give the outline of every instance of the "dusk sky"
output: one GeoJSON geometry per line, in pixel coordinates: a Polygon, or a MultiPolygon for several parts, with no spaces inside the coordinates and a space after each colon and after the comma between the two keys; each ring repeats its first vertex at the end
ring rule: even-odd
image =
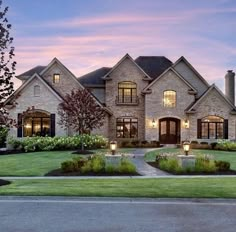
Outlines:
{"type": "MultiPolygon", "coordinates": [[[[236,70],[236,0],[199,0],[195,1],[187,0],[71,0],[3,0],[4,5],[9,6],[8,18],[13,27],[12,32],[14,39],[17,67],[17,75],[37,65],[47,65],[55,56],[77,76],[79,76],[103,66],[111,67],[115,64],[128,52],[133,58],[142,55],[165,56],[174,62],[182,55],[211,83],[215,82],[223,91],[224,75],[228,69],[236,70]]],[[[19,80],[15,87],[19,87],[19,80]]]]}

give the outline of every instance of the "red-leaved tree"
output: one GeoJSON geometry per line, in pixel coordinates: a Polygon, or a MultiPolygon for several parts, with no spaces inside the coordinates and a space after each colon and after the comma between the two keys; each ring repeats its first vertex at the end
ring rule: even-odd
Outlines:
{"type": "MultiPolygon", "coordinates": [[[[64,101],[59,104],[58,109],[58,113],[60,117],[59,124],[60,125],[65,128],[71,128],[75,131],[82,135],[88,133],[94,129],[99,128],[104,124],[105,113],[104,109],[95,99],[86,89],[78,89],[73,91],[69,94],[65,94],[64,101]]],[[[82,141],[82,150],[84,150],[84,146],[82,141]]]]}

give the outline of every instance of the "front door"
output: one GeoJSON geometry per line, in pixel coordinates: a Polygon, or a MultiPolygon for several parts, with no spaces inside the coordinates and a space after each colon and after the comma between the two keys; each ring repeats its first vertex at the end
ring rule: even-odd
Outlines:
{"type": "Polygon", "coordinates": [[[180,120],[175,118],[164,118],[160,120],[159,121],[159,139],[161,144],[176,144],[180,142],[180,120]]]}

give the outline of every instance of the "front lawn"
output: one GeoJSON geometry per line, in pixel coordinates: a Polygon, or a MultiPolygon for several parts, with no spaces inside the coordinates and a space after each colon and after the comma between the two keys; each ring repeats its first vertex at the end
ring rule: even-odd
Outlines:
{"type": "Polygon", "coordinates": [[[97,197],[95,196],[104,197],[151,197],[156,198],[160,197],[179,198],[236,198],[236,178],[230,177],[226,177],[222,178],[166,178],[156,179],[152,178],[148,179],[134,179],[136,178],[128,179],[68,179],[46,180],[48,179],[40,180],[13,180],[12,184],[0,187],[0,195],[34,196],[82,196],[97,197]]]}
{"type": "MultiPolygon", "coordinates": [[[[191,153],[196,154],[209,154],[214,156],[215,160],[221,160],[230,162],[232,171],[233,170],[236,170],[236,152],[232,152],[215,150],[198,150],[193,149],[191,152],[191,153]]],[[[149,152],[145,154],[145,161],[147,162],[151,162],[155,161],[156,155],[160,154],[161,153],[179,153],[184,150],[180,149],[174,148],[162,148],[164,149],[160,149],[149,152]]]]}
{"type": "MultiPolygon", "coordinates": [[[[7,155],[0,155],[0,176],[43,176],[47,173],[55,169],[60,168],[62,162],[67,160],[71,160],[74,156],[75,157],[79,155],[74,154],[70,151],[47,151],[43,152],[36,152],[26,153],[7,155]]],[[[94,152],[107,152],[107,149],[99,149],[94,152]]],[[[132,149],[121,149],[120,152],[130,152],[132,149]]]]}

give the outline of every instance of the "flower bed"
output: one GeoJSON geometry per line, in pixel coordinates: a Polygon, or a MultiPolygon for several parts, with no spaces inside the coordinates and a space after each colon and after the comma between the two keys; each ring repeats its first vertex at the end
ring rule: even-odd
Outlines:
{"type": "Polygon", "coordinates": [[[163,153],[156,156],[156,161],[154,162],[148,162],[148,164],[155,167],[173,174],[197,174],[195,175],[204,174],[236,174],[236,171],[232,170],[230,170],[230,163],[225,161],[221,161],[219,160],[217,161],[213,159],[213,156],[209,155],[196,155],[196,159],[195,166],[193,167],[184,168],[180,166],[178,161],[177,156],[180,153],[163,153]]]}
{"type": "Polygon", "coordinates": [[[124,156],[122,156],[114,162],[112,162],[103,155],[99,154],[95,154],[97,155],[93,155],[86,157],[88,158],[82,157],[78,157],[71,159],[73,160],[68,160],[62,163],[61,164],[61,169],[54,170],[48,173],[47,176],[61,176],[65,175],[67,176],[90,175],[106,175],[104,176],[111,175],[138,175],[136,171],[136,167],[135,166],[129,159],[124,156]]]}

